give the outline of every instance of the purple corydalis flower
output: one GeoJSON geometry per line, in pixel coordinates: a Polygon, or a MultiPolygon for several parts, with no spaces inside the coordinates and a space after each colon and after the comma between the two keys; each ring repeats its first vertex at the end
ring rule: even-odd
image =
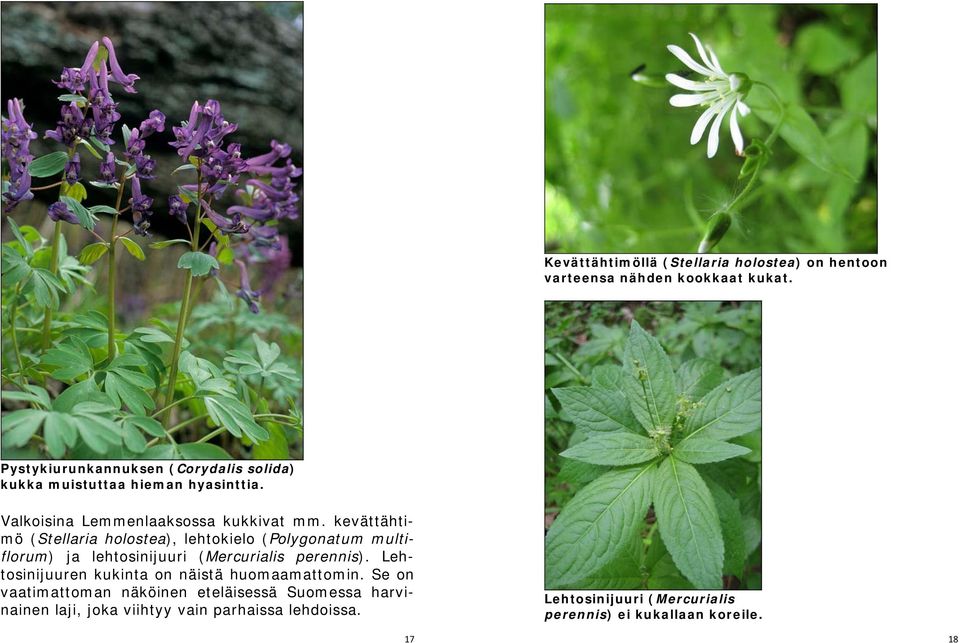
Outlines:
{"type": "Polygon", "coordinates": [[[95,41],[89,48],[83,64],[80,68],[72,68],[64,67],[62,72],[60,81],[53,81],[56,86],[78,94],[83,92],[85,88],[84,82],[89,77],[89,73],[93,66],[97,55],[99,51],[99,42],[95,41]]]}
{"type": "Polygon", "coordinates": [[[33,160],[29,147],[31,141],[37,138],[37,134],[32,131],[31,125],[25,121],[19,99],[14,98],[7,101],[7,110],[8,116],[2,118],[2,153],[9,166],[10,173],[8,189],[3,193],[4,205],[4,212],[11,212],[20,202],[32,199],[31,184],[32,180],[28,170],[29,163],[33,160]]]}
{"type": "Polygon", "coordinates": [[[188,204],[181,199],[179,195],[171,195],[168,199],[169,214],[177,219],[185,225],[188,225],[187,212],[188,208],[188,204]]]}
{"type": "Polygon", "coordinates": [[[175,147],[183,160],[187,161],[188,157],[196,152],[199,156],[204,157],[217,149],[225,136],[237,130],[237,125],[230,123],[223,118],[219,102],[210,98],[202,107],[196,100],[192,107],[189,119],[183,126],[172,128],[176,140],[170,144],[175,147]]]}
{"type": "Polygon", "coordinates": [[[141,123],[139,129],[141,136],[146,137],[156,132],[163,132],[165,127],[165,115],[158,110],[152,110],[150,113],[148,118],[141,123]]]}
{"type": "Polygon", "coordinates": [[[122,86],[127,93],[137,93],[134,84],[136,80],[139,80],[139,76],[132,74],[124,74],[119,64],[113,44],[109,37],[105,36],[102,39],[103,43],[107,50],[110,69],[110,79],[122,86]]]}
{"type": "Polygon", "coordinates": [[[65,172],[64,177],[68,184],[72,185],[76,184],[80,177],[81,169],[80,157],[79,153],[75,153],[72,159],[68,161],[65,167],[65,172]]]}
{"type": "Polygon", "coordinates": [[[227,218],[215,211],[205,200],[201,200],[201,205],[206,216],[223,232],[239,234],[245,233],[249,230],[249,226],[243,222],[239,215],[234,215],[230,218],[227,218]]]}
{"type": "Polygon", "coordinates": [[[101,163],[100,168],[99,177],[102,182],[109,183],[113,183],[117,181],[116,171],[115,156],[113,152],[109,152],[101,163]]]}
{"type": "Polygon", "coordinates": [[[46,130],[45,137],[55,140],[68,146],[72,145],[78,137],[86,137],[89,133],[91,123],[85,119],[82,113],[76,104],[72,102],[61,107],[61,118],[55,130],[46,130]]]}
{"type": "Polygon", "coordinates": [[[259,304],[260,292],[252,289],[246,267],[244,262],[237,260],[235,263],[240,271],[241,283],[241,287],[235,294],[246,302],[251,312],[256,313],[260,312],[259,304]]]}
{"type": "Polygon", "coordinates": [[[56,201],[48,207],[48,216],[54,221],[64,221],[73,224],[79,224],[79,220],[75,214],[70,209],[64,201],[56,201]]]}
{"type": "Polygon", "coordinates": [[[142,194],[139,177],[134,175],[131,182],[132,186],[132,196],[129,200],[129,204],[132,212],[134,223],[134,229],[137,234],[143,236],[149,236],[148,229],[150,227],[149,218],[153,212],[149,209],[152,205],[153,199],[142,194]]]}

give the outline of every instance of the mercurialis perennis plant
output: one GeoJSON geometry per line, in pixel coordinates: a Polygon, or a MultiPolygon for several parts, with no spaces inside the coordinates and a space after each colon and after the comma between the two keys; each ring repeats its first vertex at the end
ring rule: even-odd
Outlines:
{"type": "Polygon", "coordinates": [[[221,458],[240,454],[251,457],[288,457],[288,445],[302,434],[299,405],[301,383],[299,359],[281,356],[281,347],[269,338],[290,325],[261,314],[261,296],[290,264],[290,250],[279,223],[300,216],[296,180],[303,172],[291,162],[292,146],[274,140],[269,150],[249,155],[228,138],[239,126],[225,118],[218,100],[206,97],[183,106],[184,120],[172,128],[165,114],[154,109],[133,128],[123,123],[118,92],[135,93],[138,76],[121,68],[115,44],[106,36],[92,43],[80,67],[65,67],[53,84],[61,90],[59,120],[43,136],[64,148],[34,159],[29,147],[37,138],[21,99],[10,99],[3,122],[3,207],[13,239],[3,245],[3,398],[2,443],[4,457],[221,458]],[[137,238],[148,238],[157,207],[147,188],[158,172],[150,148],[173,146],[183,163],[171,173],[181,180],[165,204],[168,216],[182,225],[183,237],[152,242],[151,251],[179,254],[170,273],[155,278],[183,284],[172,324],[161,318],[130,330],[119,327],[117,274],[122,260],[144,261],[147,253],[137,238]],[[33,226],[17,224],[10,213],[43,190],[56,190],[46,213],[55,223],[51,243],[33,226]],[[63,299],[93,285],[85,276],[95,266],[108,274],[104,309],[67,313],[60,310],[63,299]],[[80,226],[89,243],[70,254],[63,226],[80,226]],[[190,345],[210,326],[222,328],[215,343],[190,345]],[[199,299],[206,283],[218,293],[211,304],[199,299]],[[190,326],[194,316],[202,316],[203,325],[190,326]],[[260,287],[251,284],[259,273],[260,287]]]}
{"type": "Polygon", "coordinates": [[[742,576],[746,560],[759,543],[748,531],[759,531],[741,509],[741,502],[759,502],[760,469],[758,455],[761,420],[761,372],[759,368],[731,377],[717,364],[698,357],[683,363],[676,370],[658,341],[634,321],[624,347],[621,366],[604,365],[593,368],[591,385],[551,389],[565,417],[577,428],[562,456],[581,467],[581,478],[590,480],[562,508],[546,534],[546,584],[549,589],[723,588],[742,576]]]}

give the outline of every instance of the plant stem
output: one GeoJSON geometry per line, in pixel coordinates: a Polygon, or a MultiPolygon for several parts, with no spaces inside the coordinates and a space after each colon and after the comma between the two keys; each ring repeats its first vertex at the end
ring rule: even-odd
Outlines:
{"type": "MultiPolygon", "coordinates": [[[[209,414],[202,414],[202,415],[189,419],[174,426],[167,430],[164,437],[176,446],[176,442],[173,440],[172,435],[182,429],[195,422],[206,418],[209,414]]],[[[149,447],[156,445],[162,438],[158,437],[149,441],[146,446],[149,447]]]]}
{"type": "Polygon", "coordinates": [[[153,413],[150,417],[155,418],[163,413],[163,412],[176,405],[187,401],[195,398],[198,396],[193,395],[185,397],[159,409],[153,413]]]}
{"type": "MultiPolygon", "coordinates": [[[[179,359],[185,329],[189,316],[191,304],[191,293],[193,278],[191,269],[187,269],[186,273],[176,336],[171,359],[168,385],[163,407],[167,407],[166,414],[162,424],[167,426],[171,419],[173,408],[172,402],[175,396],[179,359]]],[[[196,253],[200,234],[200,226],[202,214],[201,201],[203,197],[201,189],[202,181],[201,169],[197,167],[197,206],[194,224],[194,232],[191,242],[191,249],[196,253]]]]}
{"type": "MultiPolygon", "coordinates": [[[[62,221],[57,220],[53,236],[53,243],[49,267],[50,272],[56,277],[59,270],[59,252],[62,227],[62,221]]],[[[46,307],[44,315],[41,346],[44,350],[50,347],[51,333],[51,326],[53,310],[49,307],[46,307]]],[[[61,195],[63,191],[61,188],[61,195]]]]}
{"type": "Polygon", "coordinates": [[[208,442],[226,431],[226,427],[221,427],[197,440],[197,443],[204,443],[208,442]]]}
{"type": "Polygon", "coordinates": [[[119,216],[119,209],[122,199],[126,178],[126,172],[124,172],[121,179],[116,202],[114,209],[118,211],[113,217],[109,239],[108,260],[108,359],[112,361],[116,357],[115,334],[116,300],[116,249],[117,239],[116,232],[119,216]]]}

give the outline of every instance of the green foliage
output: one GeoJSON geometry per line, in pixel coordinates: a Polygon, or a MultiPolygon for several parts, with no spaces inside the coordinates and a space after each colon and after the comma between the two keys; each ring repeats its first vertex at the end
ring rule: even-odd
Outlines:
{"type": "Polygon", "coordinates": [[[184,269],[189,269],[194,277],[207,275],[213,269],[219,269],[219,265],[215,258],[203,252],[186,252],[180,258],[178,262],[178,267],[184,269]]]}
{"type": "MultiPolygon", "coordinates": [[[[719,362],[697,356],[676,366],[659,341],[634,319],[619,364],[597,364],[587,385],[555,387],[548,391],[546,420],[547,432],[548,518],[551,511],[550,479],[574,492],[572,496],[557,496],[561,508],[546,532],[546,581],[548,588],[632,589],[641,588],[731,588],[760,583],[752,557],[759,545],[760,371],[757,367],[730,378],[719,362]],[[551,444],[566,442],[556,457],[563,463],[558,470],[551,460],[551,444]]],[[[701,312],[684,305],[687,315],[678,316],[657,306],[633,308],[633,315],[648,310],[660,331],[682,325],[690,313],[701,312]]],[[[745,310],[752,315],[752,305],[732,306],[719,303],[715,315],[745,310]]],[[[569,304],[559,301],[554,310],[548,305],[548,319],[569,304]]],[[[567,362],[576,370],[576,360],[567,362]]]]}
{"type": "Polygon", "coordinates": [[[28,169],[31,177],[38,178],[48,177],[61,173],[66,165],[68,158],[67,152],[57,151],[39,157],[35,159],[29,164],[28,169]]]}
{"type": "Polygon", "coordinates": [[[727,208],[751,176],[740,169],[757,162],[735,156],[724,124],[720,151],[714,159],[707,160],[703,145],[688,144],[698,109],[670,107],[667,99],[678,91],[664,81],[664,74],[685,69],[665,48],[669,43],[691,49],[688,32],[694,32],[713,47],[726,70],[737,70],[771,87],[787,106],[782,123],[779,107],[766,87],[755,83],[745,100],[753,112],[739,120],[746,141],[764,142],[775,127],[778,133],[760,170],[757,189],[731,210],[732,226],[716,247],[723,252],[876,252],[877,246],[877,46],[875,5],[553,5],[546,5],[545,126],[545,244],[547,252],[690,252],[696,248],[711,215],[727,208]],[[644,83],[631,81],[630,70],[644,63],[644,83]]]}

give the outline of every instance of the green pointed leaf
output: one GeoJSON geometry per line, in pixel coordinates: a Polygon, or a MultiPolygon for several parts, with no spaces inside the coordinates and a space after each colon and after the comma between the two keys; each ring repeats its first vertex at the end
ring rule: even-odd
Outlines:
{"type": "MultiPolygon", "coordinates": [[[[104,389],[116,405],[125,404],[134,415],[144,415],[147,409],[153,409],[155,405],[152,398],[140,386],[125,375],[133,372],[120,369],[116,371],[107,371],[104,382],[104,389]]],[[[151,385],[152,381],[141,375],[151,385]]]]}
{"type": "Polygon", "coordinates": [[[624,350],[623,386],[632,411],[643,427],[651,434],[658,429],[671,427],[676,413],[677,388],[672,366],[658,341],[634,321],[624,350]]]}
{"type": "Polygon", "coordinates": [[[91,413],[80,413],[74,418],[80,437],[89,448],[100,455],[104,455],[110,450],[111,446],[119,446],[122,440],[120,427],[109,418],[91,413]]]}
{"type": "Polygon", "coordinates": [[[723,369],[720,365],[705,358],[696,358],[684,362],[677,371],[679,394],[694,402],[699,400],[710,391],[723,382],[725,374],[723,369]]]}
{"type": "Polygon", "coordinates": [[[68,156],[66,152],[58,151],[34,159],[28,166],[28,171],[31,176],[35,178],[44,178],[62,173],[68,160],[68,156]]]}
{"type": "Polygon", "coordinates": [[[591,387],[569,387],[551,389],[560,402],[562,407],[570,416],[577,426],[588,432],[607,432],[624,431],[637,432],[640,428],[630,409],[627,400],[621,392],[591,387]]]}
{"type": "Polygon", "coordinates": [[[257,334],[253,334],[253,338],[260,361],[261,365],[265,370],[269,368],[279,356],[281,351],[279,345],[275,343],[269,344],[261,339],[257,334]]]}
{"type": "Polygon", "coordinates": [[[174,343],[174,339],[161,330],[153,327],[137,327],[134,332],[141,334],[141,341],[148,343],[174,343]]]}
{"type": "Polygon", "coordinates": [[[112,399],[98,389],[93,379],[87,379],[69,387],[60,394],[52,403],[52,410],[72,414],[75,410],[77,406],[85,402],[92,402],[102,404],[112,405],[112,399]]]}
{"type": "Polygon", "coordinates": [[[121,242],[130,255],[141,261],[145,260],[144,252],[137,242],[127,237],[120,237],[121,242]]]}
{"type": "Polygon", "coordinates": [[[679,459],[692,464],[703,464],[721,461],[749,454],[751,450],[747,448],[731,443],[704,437],[700,434],[695,437],[683,440],[673,449],[673,455],[679,459]]]}
{"type": "Polygon", "coordinates": [[[598,465],[623,466],[643,463],[655,458],[660,454],[652,440],[636,433],[617,432],[596,434],[559,454],[564,457],[598,465]]]}
{"type": "Polygon", "coordinates": [[[125,425],[130,425],[139,429],[154,437],[165,437],[165,432],[161,423],[152,417],[133,415],[135,416],[127,416],[124,420],[125,425]]]}
{"type": "Polygon", "coordinates": [[[761,420],[761,369],[756,369],[732,379],[717,387],[705,396],[687,419],[685,428],[688,433],[687,440],[697,435],[718,440],[724,440],[746,434],[759,429],[761,420]]]}
{"type": "Polygon", "coordinates": [[[77,217],[81,226],[89,231],[93,230],[98,219],[79,201],[75,198],[63,194],[60,198],[77,217]]]}
{"type": "Polygon", "coordinates": [[[81,263],[85,265],[91,265],[95,263],[108,251],[109,247],[105,242],[95,242],[84,247],[81,251],[78,258],[81,263]]]}
{"type": "Polygon", "coordinates": [[[119,213],[114,207],[106,205],[95,205],[88,208],[91,213],[99,215],[100,214],[105,214],[114,215],[119,213]]]}
{"type": "Polygon", "coordinates": [[[70,380],[87,373],[93,369],[93,358],[85,345],[74,337],[61,342],[53,349],[47,352],[42,358],[42,362],[57,367],[50,375],[61,380],[70,380]]]}
{"type": "Polygon", "coordinates": [[[87,192],[82,182],[77,182],[67,188],[63,193],[64,196],[70,197],[82,203],[87,198],[87,192]]]}
{"type": "Polygon", "coordinates": [[[657,472],[653,495],[658,527],[666,546],[679,570],[699,589],[720,589],[724,550],[720,521],[712,495],[700,475],[694,467],[673,457],[668,457],[661,464],[657,472]]]}
{"type": "Polygon", "coordinates": [[[207,275],[213,269],[219,269],[219,265],[215,258],[203,252],[187,252],[182,255],[178,262],[178,268],[190,270],[192,275],[196,277],[207,275]]]}
{"type": "Polygon", "coordinates": [[[146,441],[138,429],[130,423],[124,422],[121,429],[122,433],[122,438],[124,446],[134,453],[143,453],[146,449],[146,441]]]}
{"type": "Polygon", "coordinates": [[[168,240],[160,241],[149,244],[151,248],[158,249],[165,248],[177,244],[185,244],[189,245],[190,241],[183,239],[170,239],[168,240]]]}
{"type": "Polygon", "coordinates": [[[82,108],[86,102],[86,98],[82,95],[76,94],[63,94],[58,96],[58,101],[70,103],[71,102],[77,103],[77,106],[82,108]]]}
{"type": "Polygon", "coordinates": [[[13,219],[8,217],[8,224],[14,236],[20,244],[24,251],[27,260],[29,261],[32,257],[34,253],[32,245],[28,243],[21,232],[20,227],[13,219]]]}
{"type": "MultiPolygon", "coordinates": [[[[80,137],[79,141],[90,154],[99,160],[103,160],[103,156],[93,144],[89,141],[80,137]]],[[[96,141],[95,137],[93,140],[96,141]]]]}
{"type": "Polygon", "coordinates": [[[631,537],[638,533],[645,520],[653,496],[652,485],[657,469],[655,462],[639,466],[611,471],[602,475],[584,488],[563,508],[546,536],[546,586],[552,589],[577,586],[617,557],[630,542],[631,537]]]}
{"type": "Polygon", "coordinates": [[[224,427],[235,437],[248,437],[253,443],[258,443],[269,438],[268,432],[257,424],[252,415],[251,411],[241,402],[234,398],[223,396],[211,396],[204,398],[206,408],[213,422],[219,426],[224,427]]]}
{"type": "Polygon", "coordinates": [[[2,417],[2,433],[5,446],[21,447],[27,444],[40,427],[47,415],[46,411],[34,409],[22,409],[7,414],[2,417]]]}
{"type": "Polygon", "coordinates": [[[577,589],[599,589],[603,590],[616,589],[637,589],[641,588],[645,579],[645,572],[642,567],[643,551],[643,542],[638,533],[629,538],[627,543],[617,555],[600,569],[585,578],[577,584],[577,589]]]}
{"type": "Polygon", "coordinates": [[[719,486],[711,481],[707,481],[707,485],[713,496],[720,521],[724,545],[724,556],[723,573],[739,577],[743,576],[743,569],[745,562],[745,545],[743,527],[743,519],[739,507],[739,502],[719,486]]]}
{"type": "Polygon", "coordinates": [[[876,120],[878,101],[878,62],[877,53],[873,52],[857,64],[847,73],[842,76],[840,82],[841,101],[845,110],[854,114],[865,115],[868,119],[872,127],[876,127],[876,120]]]}

